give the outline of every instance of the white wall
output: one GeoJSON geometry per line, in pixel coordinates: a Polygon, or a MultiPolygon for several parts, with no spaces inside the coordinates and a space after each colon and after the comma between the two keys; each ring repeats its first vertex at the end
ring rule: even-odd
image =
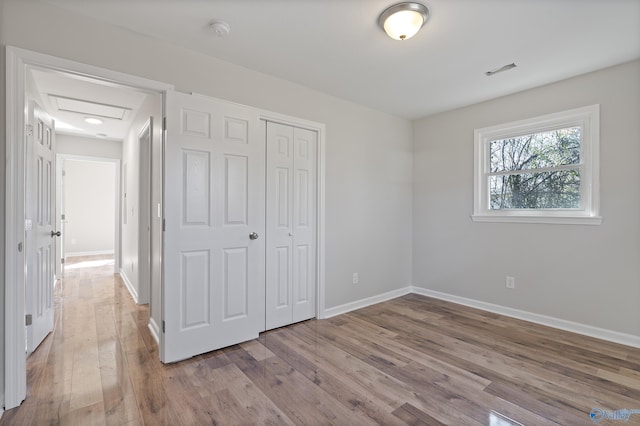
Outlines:
{"type": "Polygon", "coordinates": [[[66,221],[64,231],[65,256],[84,255],[103,253],[114,253],[115,249],[116,185],[116,163],[65,159],[63,169],[65,173],[64,182],[64,212],[66,221]]]}
{"type": "Polygon", "coordinates": [[[80,136],[63,134],[56,134],[56,153],[61,154],[80,155],[78,156],[96,157],[118,159],[122,159],[122,141],[118,141],[94,138],[89,138],[80,136]]]}
{"type": "MultiPolygon", "coordinates": [[[[123,178],[123,189],[121,205],[123,206],[123,214],[126,218],[122,225],[122,263],[120,273],[130,286],[130,290],[135,300],[139,303],[149,303],[149,286],[141,286],[140,280],[139,245],[139,218],[141,206],[139,204],[139,192],[140,188],[139,169],[140,157],[139,134],[149,117],[153,117],[154,130],[153,135],[155,144],[161,144],[162,101],[160,95],[149,95],[142,104],[123,143],[123,177],[126,172],[126,183],[123,178]],[[124,200],[126,195],[126,204],[124,200]]],[[[159,289],[155,293],[160,294],[159,289]]],[[[156,285],[160,284],[158,279],[156,285]]]]}
{"type": "Polygon", "coordinates": [[[425,118],[414,123],[414,247],[413,278],[416,285],[424,288],[629,334],[640,336],[640,193],[638,186],[640,179],[640,62],[636,61],[498,99],[425,118]],[[601,201],[602,226],[476,223],[471,221],[473,198],[473,155],[474,129],[583,106],[600,103],[601,201]],[[505,275],[515,276],[516,289],[505,289],[505,275]]]}

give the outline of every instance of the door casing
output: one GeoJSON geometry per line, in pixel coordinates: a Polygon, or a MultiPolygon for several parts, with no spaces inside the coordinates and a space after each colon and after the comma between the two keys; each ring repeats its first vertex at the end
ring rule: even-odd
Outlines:
{"type": "Polygon", "coordinates": [[[5,286],[5,398],[4,405],[6,410],[17,407],[26,397],[26,376],[25,331],[24,323],[25,319],[25,263],[26,259],[24,250],[25,200],[25,125],[26,78],[28,69],[39,69],[70,74],[80,78],[99,79],[106,85],[119,86],[126,86],[151,93],[161,94],[174,87],[169,84],[85,64],[10,46],[6,46],[6,161],[5,222],[5,284],[12,283],[5,286]]]}

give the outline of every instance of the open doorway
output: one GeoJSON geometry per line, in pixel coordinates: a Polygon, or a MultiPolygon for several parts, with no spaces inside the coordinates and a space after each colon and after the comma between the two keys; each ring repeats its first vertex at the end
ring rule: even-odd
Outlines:
{"type": "MultiPolygon", "coordinates": [[[[120,159],[81,156],[66,154],[70,149],[67,145],[75,140],[72,136],[58,135],[57,147],[56,214],[61,234],[57,246],[61,267],[57,277],[63,278],[65,269],[71,259],[77,257],[93,257],[98,256],[102,259],[109,260],[114,269],[114,273],[119,273],[120,237],[120,217],[119,212],[120,190],[120,159]]],[[[114,148],[120,148],[113,153],[121,156],[121,143],[114,143],[114,148]]],[[[96,139],[96,143],[104,142],[96,139]]]]}
{"type": "MultiPolygon", "coordinates": [[[[112,255],[114,259],[114,272],[120,274],[135,303],[144,304],[150,303],[151,285],[150,257],[151,225],[151,155],[153,147],[152,116],[162,116],[162,100],[160,95],[112,83],[106,84],[99,79],[38,67],[28,67],[25,95],[29,101],[40,106],[51,119],[55,136],[54,152],[62,164],[57,165],[56,201],[57,212],[51,235],[59,237],[56,246],[56,279],[63,276],[65,258],[71,256],[112,255]],[[120,161],[124,164],[123,178],[120,186],[120,161]],[[120,203],[125,207],[121,211],[115,209],[120,203]],[[146,137],[139,137],[144,128],[146,137]]],[[[27,180],[39,173],[30,173],[31,163],[27,161],[27,180]]],[[[31,274],[27,273],[27,295],[29,291],[31,274]]],[[[37,188],[42,184],[38,181],[27,188],[37,188]]],[[[27,198],[34,196],[27,189],[27,198]]],[[[31,308],[27,302],[26,311],[31,308]]]]}
{"type": "MultiPolygon", "coordinates": [[[[25,143],[31,138],[40,136],[40,128],[30,124],[24,111],[42,109],[53,124],[53,135],[45,140],[55,146],[56,134],[77,137],[73,155],[96,157],[103,156],[91,150],[90,139],[120,141],[122,166],[119,175],[120,183],[115,185],[120,205],[116,214],[120,230],[114,230],[113,249],[119,273],[127,276],[132,296],[137,303],[149,303],[153,292],[157,295],[157,304],[151,309],[158,318],[150,322],[150,328],[160,322],[160,263],[157,274],[156,291],[152,291],[150,279],[140,283],[139,268],[150,268],[150,258],[161,258],[161,217],[152,222],[148,232],[157,234],[149,257],[140,264],[138,249],[139,216],[150,216],[151,204],[162,206],[162,176],[153,180],[152,197],[146,206],[139,205],[139,133],[150,117],[155,117],[154,123],[162,123],[162,98],[169,85],[7,46],[7,139],[7,188],[6,282],[13,284],[6,288],[5,367],[5,407],[10,408],[19,405],[26,395],[25,343],[29,324],[29,308],[25,295],[29,293],[34,277],[46,283],[45,288],[51,289],[61,270],[61,265],[45,268],[43,274],[34,274],[31,266],[40,254],[33,252],[30,233],[40,232],[43,227],[30,216],[29,204],[56,205],[55,197],[36,195],[30,188],[47,187],[55,194],[55,164],[46,163],[45,173],[34,172],[25,143]],[[37,103],[33,109],[25,107],[37,103]],[[118,127],[123,133],[117,135],[118,127]]],[[[150,160],[162,165],[162,128],[156,128],[151,145],[150,160]]],[[[61,229],[64,225],[61,215],[57,220],[46,220],[46,235],[51,239],[62,237],[61,229]]],[[[62,240],[54,249],[56,262],[61,263],[62,240]]],[[[146,271],[146,277],[154,275],[146,271]]]]}

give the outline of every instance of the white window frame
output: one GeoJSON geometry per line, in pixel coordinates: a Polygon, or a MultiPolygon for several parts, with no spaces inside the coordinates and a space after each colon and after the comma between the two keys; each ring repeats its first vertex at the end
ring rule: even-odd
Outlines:
{"type": "Polygon", "coordinates": [[[598,225],[603,221],[599,214],[599,104],[588,106],[518,121],[474,130],[474,206],[472,220],[476,222],[506,222],[598,225]],[[490,209],[489,179],[490,173],[490,145],[491,141],[570,127],[581,127],[580,180],[581,206],[577,209],[490,209]]]}

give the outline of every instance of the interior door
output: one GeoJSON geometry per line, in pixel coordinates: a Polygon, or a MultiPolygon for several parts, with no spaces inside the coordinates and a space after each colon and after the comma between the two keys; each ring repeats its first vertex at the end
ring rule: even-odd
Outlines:
{"type": "Polygon", "coordinates": [[[266,330],[271,329],[315,317],[316,313],[316,206],[317,177],[316,168],[317,132],[272,122],[267,122],[267,173],[266,177],[267,197],[266,223],[267,227],[266,258],[266,330]]]}
{"type": "Polygon", "coordinates": [[[166,98],[166,120],[164,201],[165,211],[163,302],[163,333],[161,339],[161,358],[163,362],[172,362],[255,338],[264,326],[264,165],[265,161],[264,138],[257,112],[250,108],[201,96],[168,91],[166,98]]]}
{"type": "Polygon", "coordinates": [[[26,208],[27,274],[25,298],[25,310],[27,317],[27,352],[32,353],[53,329],[53,291],[55,283],[55,238],[57,234],[55,228],[55,142],[54,121],[34,102],[30,100],[28,109],[27,154],[27,197],[26,208]]]}

